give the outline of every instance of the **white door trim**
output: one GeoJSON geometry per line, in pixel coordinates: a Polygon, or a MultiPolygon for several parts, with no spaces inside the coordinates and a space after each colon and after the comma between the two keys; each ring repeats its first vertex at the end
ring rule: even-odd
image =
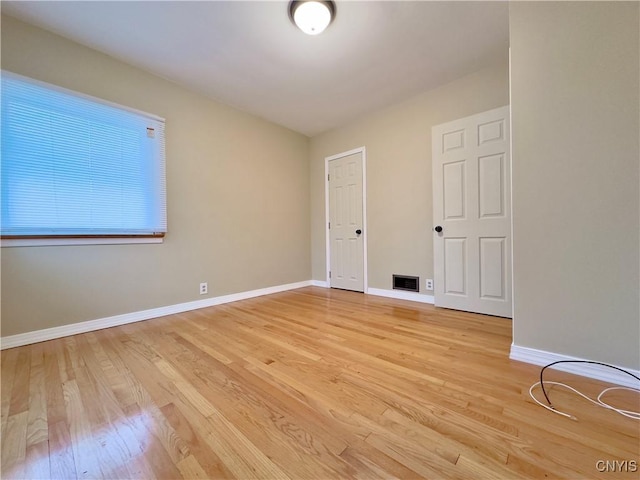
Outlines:
{"type": "Polygon", "coordinates": [[[509,125],[510,135],[509,142],[510,174],[508,180],[509,181],[511,209],[510,216],[511,227],[510,231],[511,265],[511,278],[512,312],[512,339],[514,339],[516,334],[515,333],[516,324],[515,319],[515,305],[516,299],[514,257],[514,227],[513,214],[514,210],[513,195],[514,190],[513,187],[513,139],[514,135],[513,132],[512,97],[512,54],[511,47],[509,47],[509,67],[508,71],[509,75],[508,83],[509,87],[509,125]]]}
{"type": "Polygon", "coordinates": [[[325,157],[325,170],[324,174],[325,196],[325,235],[326,257],[326,267],[325,276],[328,288],[331,286],[329,275],[331,262],[330,251],[330,240],[329,223],[330,219],[329,204],[329,184],[328,180],[329,170],[329,161],[336,160],[354,154],[361,153],[362,159],[362,188],[363,240],[363,268],[364,294],[368,293],[368,269],[367,240],[368,236],[366,203],[366,148],[363,146],[348,151],[325,157]]]}

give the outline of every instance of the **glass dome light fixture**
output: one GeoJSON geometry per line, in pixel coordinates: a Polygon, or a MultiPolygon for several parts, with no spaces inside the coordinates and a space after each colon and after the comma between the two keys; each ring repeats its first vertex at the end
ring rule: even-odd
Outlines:
{"type": "Polygon", "coordinates": [[[294,24],[304,32],[309,35],[317,35],[323,32],[335,17],[336,10],[335,3],[330,0],[326,1],[322,0],[292,0],[289,5],[289,16],[294,24]]]}

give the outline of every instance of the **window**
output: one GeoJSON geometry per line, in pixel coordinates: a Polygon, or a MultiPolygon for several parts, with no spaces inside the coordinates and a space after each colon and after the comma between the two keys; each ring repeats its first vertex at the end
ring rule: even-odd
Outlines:
{"type": "Polygon", "coordinates": [[[0,232],[3,240],[10,239],[137,237],[162,237],[166,231],[164,119],[6,72],[2,72],[2,124],[0,232]]]}

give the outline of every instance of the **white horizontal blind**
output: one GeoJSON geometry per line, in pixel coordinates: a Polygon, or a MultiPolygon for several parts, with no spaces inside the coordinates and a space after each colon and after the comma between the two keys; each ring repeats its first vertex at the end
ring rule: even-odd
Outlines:
{"type": "Polygon", "coordinates": [[[164,120],[160,118],[19,76],[3,72],[2,76],[1,219],[1,235],[6,236],[126,235],[147,235],[166,232],[165,153],[164,120]]]}

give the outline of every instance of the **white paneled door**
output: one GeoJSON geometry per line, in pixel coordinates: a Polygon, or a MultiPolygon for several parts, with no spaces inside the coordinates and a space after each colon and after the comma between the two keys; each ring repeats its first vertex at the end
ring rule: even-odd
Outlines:
{"type": "Polygon", "coordinates": [[[329,283],[331,287],[364,292],[364,241],[363,208],[363,151],[354,153],[328,160],[329,222],[329,254],[330,274],[329,283]]]}
{"type": "Polygon", "coordinates": [[[500,108],[432,127],[432,149],[434,212],[434,295],[436,306],[512,318],[511,257],[510,132],[509,106],[500,108]]]}

